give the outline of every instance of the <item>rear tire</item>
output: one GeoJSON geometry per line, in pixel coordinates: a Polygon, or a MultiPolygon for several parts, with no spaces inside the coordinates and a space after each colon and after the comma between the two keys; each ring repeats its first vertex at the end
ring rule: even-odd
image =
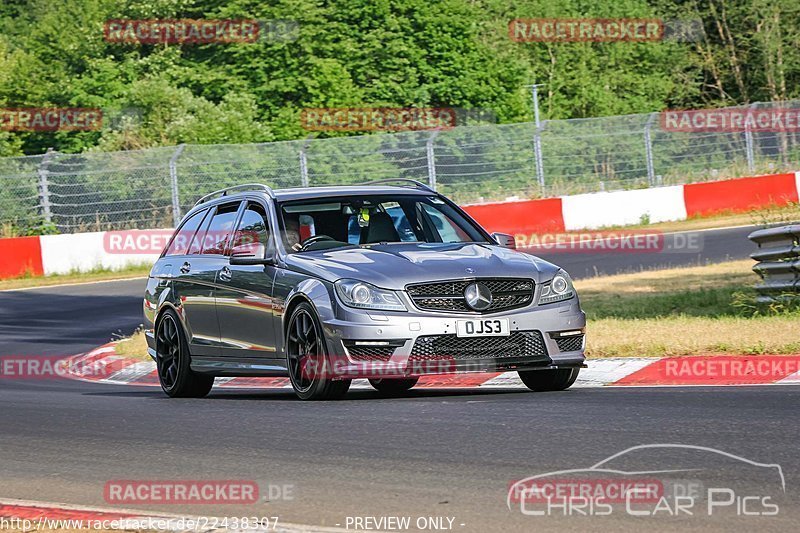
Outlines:
{"type": "Polygon", "coordinates": [[[369,383],[378,391],[385,394],[398,394],[406,392],[415,386],[418,382],[420,378],[416,377],[415,378],[399,379],[392,378],[386,379],[369,379],[369,383]]]}
{"type": "Polygon", "coordinates": [[[323,330],[310,303],[302,302],[294,309],[288,321],[286,336],[286,347],[287,367],[292,386],[297,396],[303,400],[332,400],[342,398],[347,392],[351,383],[350,379],[337,380],[329,379],[334,373],[335,369],[327,355],[323,330]]]}
{"type": "Polygon", "coordinates": [[[214,377],[192,371],[190,367],[191,358],[186,337],[177,314],[171,309],[165,312],[159,320],[156,329],[156,362],[160,385],[165,393],[172,398],[198,398],[205,397],[212,389],[214,382],[214,377]]]}
{"type": "Polygon", "coordinates": [[[568,368],[564,369],[558,369],[517,371],[522,381],[530,390],[543,392],[548,391],[562,391],[567,389],[574,384],[578,376],[580,368],[568,368]]]}

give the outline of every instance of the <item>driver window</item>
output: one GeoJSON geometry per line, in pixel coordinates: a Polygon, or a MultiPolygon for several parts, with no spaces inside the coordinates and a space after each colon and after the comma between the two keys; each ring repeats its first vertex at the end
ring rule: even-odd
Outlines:
{"type": "Polygon", "coordinates": [[[341,204],[337,202],[315,206],[309,206],[306,212],[306,207],[302,205],[283,207],[283,241],[288,252],[298,251],[312,239],[345,242],[347,238],[347,218],[342,212],[341,204]]]}
{"type": "Polygon", "coordinates": [[[313,235],[313,222],[310,228],[307,223],[301,233],[301,229],[300,218],[309,215],[298,215],[291,213],[284,214],[284,243],[287,249],[291,251],[296,251],[300,250],[303,241],[313,235]],[[306,236],[302,237],[304,233],[306,236]]]}

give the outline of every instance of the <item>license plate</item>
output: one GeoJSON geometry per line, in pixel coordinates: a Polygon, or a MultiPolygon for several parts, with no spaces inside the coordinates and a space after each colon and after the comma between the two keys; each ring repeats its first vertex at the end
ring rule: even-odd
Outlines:
{"type": "Polygon", "coordinates": [[[463,337],[503,336],[510,336],[509,320],[504,318],[499,319],[483,319],[461,320],[456,320],[457,337],[463,337]]]}

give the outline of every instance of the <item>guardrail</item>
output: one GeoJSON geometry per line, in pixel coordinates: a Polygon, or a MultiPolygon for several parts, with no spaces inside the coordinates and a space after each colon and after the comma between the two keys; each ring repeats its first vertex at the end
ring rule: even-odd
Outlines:
{"type": "Polygon", "coordinates": [[[800,223],[786,226],[758,230],[751,233],[748,238],[758,245],[758,250],[749,256],[758,262],[752,269],[762,278],[762,282],[754,287],[759,294],[757,300],[761,302],[768,302],[788,298],[800,296],[800,223]]]}

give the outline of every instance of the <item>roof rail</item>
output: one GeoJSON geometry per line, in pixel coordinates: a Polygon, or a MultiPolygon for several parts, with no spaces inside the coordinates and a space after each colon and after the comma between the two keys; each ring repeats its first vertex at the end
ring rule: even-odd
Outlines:
{"type": "Polygon", "coordinates": [[[365,182],[361,185],[374,185],[396,183],[404,184],[407,186],[412,185],[416,188],[425,190],[431,192],[435,193],[436,191],[431,188],[427,185],[419,181],[411,179],[403,178],[388,178],[390,179],[385,179],[365,182]]]}
{"type": "Polygon", "coordinates": [[[217,196],[222,197],[226,196],[233,192],[253,190],[265,192],[270,196],[274,198],[274,191],[268,186],[263,184],[251,183],[245,184],[237,185],[218,190],[201,197],[195,204],[196,206],[211,200],[212,199],[217,196]]]}

